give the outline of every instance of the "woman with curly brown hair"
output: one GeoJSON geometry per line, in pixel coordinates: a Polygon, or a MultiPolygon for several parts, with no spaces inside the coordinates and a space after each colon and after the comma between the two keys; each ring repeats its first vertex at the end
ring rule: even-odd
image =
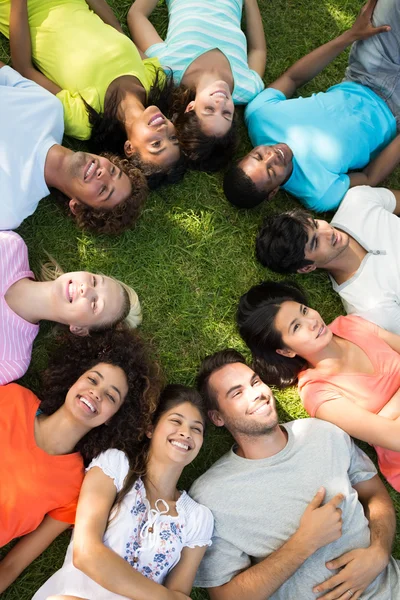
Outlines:
{"type": "Polygon", "coordinates": [[[116,450],[109,450],[99,456],[89,465],[80,496],[74,535],[67,552],[63,567],[41,587],[32,600],[44,600],[53,594],[63,594],[53,597],[59,600],[89,598],[99,600],[120,600],[128,598],[135,600],[188,600],[197,569],[206,548],[211,542],[213,519],[210,511],[176,488],[182,469],[194,460],[202,445],[206,417],[202,400],[197,391],[182,385],[170,385],[165,388],[139,453],[132,459],[126,453],[116,450]]]}
{"type": "Polygon", "coordinates": [[[136,0],[128,13],[128,24],[133,40],[147,56],[159,59],[163,67],[173,69],[175,82],[180,85],[176,98],[174,122],[179,140],[192,168],[214,171],[225,165],[232,156],[236,143],[234,104],[246,104],[265,88],[262,79],[266,62],[266,47],[261,16],[256,0],[204,0],[200,3],[189,0],[167,0],[169,19],[167,36],[164,42],[148,19],[159,0],[136,0]],[[241,28],[241,18],[244,4],[247,24],[247,39],[241,28]]]}
{"type": "Polygon", "coordinates": [[[159,390],[156,369],[148,357],[145,345],[135,332],[123,328],[85,338],[64,334],[57,339],[58,349],[52,356],[43,380],[41,401],[33,392],[16,384],[0,387],[0,451],[2,458],[0,466],[0,547],[17,537],[25,536],[12,549],[0,563],[0,592],[7,588],[24,569],[63,531],[74,522],[77,502],[85,468],[96,456],[110,448],[124,452],[131,461],[135,459],[145,433],[149,429],[159,390]]]}
{"type": "Polygon", "coordinates": [[[69,326],[70,331],[76,335],[85,336],[91,332],[109,329],[122,322],[134,329],[141,323],[142,318],[140,302],[136,293],[132,288],[114,278],[82,271],[64,273],[54,259],[42,266],[41,281],[35,281],[34,273],[30,270],[26,244],[17,233],[10,231],[0,232],[0,385],[5,385],[23,376],[28,368],[31,359],[32,345],[39,331],[39,324],[42,319],[69,326]]]}

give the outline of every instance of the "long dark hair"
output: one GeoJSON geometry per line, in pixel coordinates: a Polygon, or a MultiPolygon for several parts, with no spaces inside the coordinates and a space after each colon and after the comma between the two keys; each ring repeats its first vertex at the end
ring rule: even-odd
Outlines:
{"type": "Polygon", "coordinates": [[[276,349],[285,349],[281,334],[275,327],[275,318],[282,304],[287,301],[294,301],[308,306],[307,299],[302,289],[294,283],[285,281],[281,283],[266,281],[254,286],[240,298],[237,314],[237,325],[241,336],[253,354],[254,364],[255,369],[268,384],[283,388],[293,385],[297,380],[299,372],[307,366],[307,361],[297,354],[293,359],[277,353],[276,349]]]}
{"type": "Polygon", "coordinates": [[[151,425],[153,414],[156,409],[160,386],[158,367],[150,358],[147,346],[136,331],[121,326],[117,329],[99,333],[94,333],[87,337],[78,337],[64,330],[55,337],[55,351],[51,353],[48,367],[42,376],[42,387],[40,408],[44,414],[50,415],[57,411],[63,404],[68,391],[81,375],[101,362],[120,367],[125,373],[128,384],[128,393],[118,412],[112,417],[108,424],[94,428],[79,441],[75,449],[80,452],[86,465],[99,454],[110,448],[114,448],[124,451],[131,462],[135,460],[138,446],[151,425]]]}
{"type": "MultiPolygon", "coordinates": [[[[153,414],[151,426],[146,431],[154,429],[162,416],[173,408],[187,402],[196,407],[201,416],[204,430],[206,426],[206,412],[204,403],[202,397],[195,389],[179,384],[169,384],[164,389],[160,396],[156,409],[153,414]]],[[[130,490],[138,478],[146,475],[151,440],[145,435],[140,447],[133,458],[129,457],[130,470],[125,480],[123,487],[117,495],[114,506],[118,509],[123,499],[130,490]]],[[[115,510],[112,517],[115,518],[115,510]]]]}
{"type": "MultiPolygon", "coordinates": [[[[97,154],[107,151],[125,157],[124,149],[124,145],[127,138],[124,122],[118,118],[118,109],[123,98],[123,92],[117,88],[107,99],[104,106],[104,113],[99,113],[85,102],[89,118],[92,128],[92,132],[89,144],[91,151],[97,154]]],[[[160,110],[167,118],[171,118],[174,99],[174,92],[176,88],[171,72],[165,75],[162,69],[155,68],[155,79],[147,95],[144,106],[147,107],[153,105],[157,106],[160,110]]]]}
{"type": "Polygon", "coordinates": [[[234,114],[231,127],[225,135],[220,137],[205,134],[201,128],[201,123],[194,111],[185,112],[188,103],[195,99],[196,92],[181,84],[175,91],[175,101],[173,107],[174,116],[173,121],[176,128],[177,136],[188,162],[188,167],[195,170],[210,172],[214,172],[226,167],[231,160],[237,147],[237,121],[236,114],[234,114]]]}

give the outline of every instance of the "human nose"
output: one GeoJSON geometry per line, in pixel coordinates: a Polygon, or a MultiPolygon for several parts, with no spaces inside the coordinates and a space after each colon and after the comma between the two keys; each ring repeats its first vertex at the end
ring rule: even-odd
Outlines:
{"type": "Polygon", "coordinates": [[[89,293],[91,290],[91,286],[86,282],[82,282],[80,285],[79,289],[79,293],[81,297],[87,297],[89,293]]]}
{"type": "Polygon", "coordinates": [[[188,425],[182,424],[180,428],[179,435],[179,436],[184,438],[187,439],[191,437],[190,429],[188,425]]]}

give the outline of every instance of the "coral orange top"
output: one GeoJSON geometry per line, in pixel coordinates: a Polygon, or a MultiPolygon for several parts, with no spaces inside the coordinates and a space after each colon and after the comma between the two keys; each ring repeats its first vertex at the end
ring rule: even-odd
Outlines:
{"type": "MultiPolygon", "coordinates": [[[[372,363],[374,370],[373,374],[342,373],[330,375],[318,372],[318,368],[304,370],[299,374],[298,383],[299,394],[308,413],[313,417],[322,403],[344,397],[365,409],[376,414],[384,407],[400,387],[400,355],[378,336],[378,326],[354,315],[338,317],[329,327],[334,334],[352,342],[361,348],[366,354],[372,363]]],[[[396,490],[400,491],[400,453],[375,446],[381,471],[396,490]]]]}
{"type": "Polygon", "coordinates": [[[12,539],[26,534],[36,529],[46,514],[57,520],[69,523],[74,523],[77,501],[84,474],[83,460],[79,453],[64,455],[49,455],[37,446],[34,435],[34,419],[40,403],[39,399],[29,390],[17,384],[9,384],[0,388],[0,547],[6,544],[12,539]]]}

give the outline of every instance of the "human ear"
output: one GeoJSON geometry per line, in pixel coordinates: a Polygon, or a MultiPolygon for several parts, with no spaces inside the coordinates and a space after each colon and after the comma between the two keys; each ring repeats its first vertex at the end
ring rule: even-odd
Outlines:
{"type": "Polygon", "coordinates": [[[208,411],[208,416],[212,423],[218,427],[220,427],[224,426],[224,421],[220,414],[217,410],[212,410],[208,411]]]}
{"type": "Polygon", "coordinates": [[[271,200],[278,192],[280,188],[278,185],[277,187],[272,190],[268,193],[267,200],[271,200]]]}
{"type": "Polygon", "coordinates": [[[72,326],[72,324],[69,328],[71,333],[78,336],[84,337],[89,335],[89,329],[88,327],[72,326]]]}
{"type": "Polygon", "coordinates": [[[124,152],[126,157],[129,158],[134,154],[136,150],[135,150],[130,141],[131,140],[126,140],[124,144],[124,152]]]}
{"type": "Polygon", "coordinates": [[[195,106],[195,101],[190,101],[187,106],[185,110],[185,113],[194,110],[195,106]]]}
{"type": "Polygon", "coordinates": [[[147,431],[145,435],[146,435],[147,438],[151,439],[153,435],[153,431],[152,429],[148,431],[147,431]]]}
{"type": "Polygon", "coordinates": [[[312,264],[302,267],[297,270],[297,273],[301,273],[303,274],[308,273],[313,271],[317,268],[315,263],[312,263],[312,264]]]}
{"type": "Polygon", "coordinates": [[[69,207],[72,214],[75,215],[77,214],[77,210],[80,203],[77,199],[73,198],[69,200],[69,207]]]}
{"type": "Polygon", "coordinates": [[[287,348],[283,348],[285,349],[276,349],[276,353],[289,358],[294,358],[296,355],[297,354],[293,351],[287,348]]]}

